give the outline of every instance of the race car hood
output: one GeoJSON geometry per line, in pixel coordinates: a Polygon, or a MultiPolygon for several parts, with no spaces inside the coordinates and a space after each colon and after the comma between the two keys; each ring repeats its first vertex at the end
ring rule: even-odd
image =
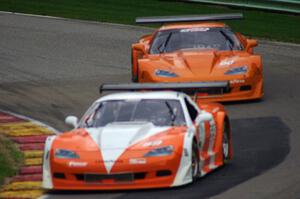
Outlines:
{"type": "Polygon", "coordinates": [[[198,75],[204,75],[211,74],[215,63],[217,58],[215,51],[206,51],[208,52],[198,53],[189,53],[181,52],[180,54],[185,65],[187,69],[189,69],[193,74],[198,75]]]}
{"type": "Polygon", "coordinates": [[[101,150],[112,150],[110,149],[116,150],[120,149],[121,150],[125,149],[134,144],[142,140],[150,137],[154,135],[165,131],[171,128],[169,127],[156,127],[151,123],[143,123],[139,124],[131,123],[133,124],[127,123],[113,123],[101,128],[92,128],[87,130],[89,134],[97,144],[101,150]]]}
{"type": "MultiPolygon", "coordinates": [[[[143,59],[140,63],[150,66],[155,70],[159,69],[169,71],[174,73],[181,77],[190,77],[188,78],[197,77],[202,79],[209,77],[211,78],[215,76],[224,76],[224,73],[231,67],[235,67],[247,65],[251,66],[256,60],[255,56],[250,56],[247,52],[235,51],[227,51],[205,50],[181,50],[173,53],[170,53],[158,55],[150,55],[147,59],[143,59]]],[[[155,71],[152,72],[155,73],[155,71]]]]}

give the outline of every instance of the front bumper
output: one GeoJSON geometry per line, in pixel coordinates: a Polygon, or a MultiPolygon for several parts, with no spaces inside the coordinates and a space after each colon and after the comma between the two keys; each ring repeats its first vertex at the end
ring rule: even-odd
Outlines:
{"type": "Polygon", "coordinates": [[[128,164],[128,160],[124,160],[115,164],[111,172],[107,173],[103,166],[98,161],[89,161],[87,167],[77,168],[69,168],[69,161],[61,160],[53,160],[51,163],[51,171],[52,175],[53,189],[58,190],[102,190],[143,189],[150,188],[171,187],[176,176],[181,157],[175,154],[167,157],[153,157],[147,158],[147,162],[144,164],[128,164]]]}
{"type": "MultiPolygon", "coordinates": [[[[246,76],[242,75],[236,76],[232,76],[225,79],[227,77],[222,77],[211,79],[213,78],[205,78],[201,79],[197,78],[160,78],[149,76],[148,75],[145,82],[154,82],[158,83],[165,82],[199,82],[203,81],[205,82],[226,81],[230,81],[230,89],[225,92],[221,90],[215,89],[208,90],[201,93],[199,92],[196,99],[201,99],[201,101],[206,102],[212,102],[219,101],[217,102],[233,101],[250,100],[259,99],[263,97],[263,78],[261,74],[257,73],[250,75],[246,76]]],[[[186,92],[189,94],[189,91],[186,92]]]]}
{"type": "Polygon", "coordinates": [[[236,101],[250,100],[261,99],[263,96],[263,81],[261,78],[261,80],[257,82],[245,81],[244,83],[240,84],[230,84],[230,89],[227,93],[219,94],[213,95],[215,94],[210,95],[202,94],[198,94],[197,98],[204,102],[219,101],[217,102],[236,101]]]}

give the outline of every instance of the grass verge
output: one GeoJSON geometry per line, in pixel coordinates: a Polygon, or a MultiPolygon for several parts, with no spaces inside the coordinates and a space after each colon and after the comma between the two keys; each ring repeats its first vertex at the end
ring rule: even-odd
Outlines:
{"type": "Polygon", "coordinates": [[[266,38],[273,40],[300,43],[300,17],[295,15],[281,14],[255,10],[229,8],[218,6],[212,6],[195,3],[187,3],[180,1],[144,0],[146,1],[136,0],[57,0],[0,0],[0,10],[7,11],[64,17],[69,18],[126,24],[134,24],[135,17],[140,16],[178,15],[191,14],[223,13],[234,12],[243,12],[245,16],[245,20],[239,21],[228,21],[228,23],[235,30],[250,36],[262,38],[266,38]]]}
{"type": "Polygon", "coordinates": [[[14,176],[18,170],[22,163],[23,157],[22,153],[21,153],[13,142],[7,138],[2,135],[0,135],[0,185],[4,183],[5,176],[6,177],[14,176]]]}

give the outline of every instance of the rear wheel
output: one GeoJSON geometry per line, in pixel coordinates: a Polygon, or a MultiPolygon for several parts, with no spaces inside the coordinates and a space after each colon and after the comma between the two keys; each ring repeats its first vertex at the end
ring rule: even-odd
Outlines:
{"type": "Polygon", "coordinates": [[[193,143],[192,154],[191,162],[192,168],[192,176],[193,182],[196,180],[199,174],[199,161],[198,150],[197,145],[194,141],[193,143]]]}
{"type": "Polygon", "coordinates": [[[223,129],[224,127],[222,138],[222,148],[223,158],[223,162],[224,164],[228,163],[230,158],[229,155],[229,147],[230,149],[229,140],[229,130],[228,125],[225,121],[223,129]]]}

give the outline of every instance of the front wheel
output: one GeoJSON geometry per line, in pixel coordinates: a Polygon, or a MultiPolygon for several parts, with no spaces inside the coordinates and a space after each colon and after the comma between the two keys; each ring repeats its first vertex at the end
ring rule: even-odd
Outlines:
{"type": "Polygon", "coordinates": [[[136,82],[140,81],[138,79],[138,67],[137,56],[137,52],[132,50],[131,59],[132,64],[131,69],[131,76],[132,82],[136,82]]]}
{"type": "Polygon", "coordinates": [[[223,162],[224,164],[228,163],[230,159],[229,154],[229,147],[230,149],[229,140],[229,127],[228,129],[227,123],[225,123],[223,129],[224,127],[222,138],[222,148],[223,158],[223,162]]]}

